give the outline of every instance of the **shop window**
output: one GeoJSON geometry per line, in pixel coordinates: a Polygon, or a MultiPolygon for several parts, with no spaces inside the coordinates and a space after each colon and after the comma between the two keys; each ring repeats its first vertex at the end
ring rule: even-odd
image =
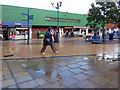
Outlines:
{"type": "Polygon", "coordinates": [[[15,35],[20,35],[20,33],[21,32],[17,31],[16,30],[15,35]]]}
{"type": "Polygon", "coordinates": [[[39,30],[39,33],[43,32],[41,31],[43,30],[39,30]]]}
{"type": "Polygon", "coordinates": [[[34,30],[34,38],[37,38],[37,30],[34,30]]]}
{"type": "Polygon", "coordinates": [[[92,33],[92,30],[88,30],[88,33],[92,33]]]}
{"type": "Polygon", "coordinates": [[[43,31],[46,32],[46,30],[43,31]]]}
{"type": "Polygon", "coordinates": [[[79,31],[79,29],[77,28],[75,29],[73,30],[75,31],[79,31]]]}

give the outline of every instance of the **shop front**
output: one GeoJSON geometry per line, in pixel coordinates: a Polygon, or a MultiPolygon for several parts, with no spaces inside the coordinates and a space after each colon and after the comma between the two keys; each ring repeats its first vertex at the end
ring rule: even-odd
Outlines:
{"type": "MultiPolygon", "coordinates": [[[[2,22],[2,24],[3,36],[5,40],[12,39],[16,39],[14,40],[21,39],[27,39],[28,35],[28,27],[27,29],[28,25],[27,27],[27,22],[2,22]]],[[[32,37],[31,36],[32,32],[31,27],[32,29],[32,25],[33,24],[29,23],[30,35],[30,40],[32,37]]]]}
{"type": "Polygon", "coordinates": [[[64,33],[66,33],[68,31],[69,32],[73,30],[73,27],[64,27],[64,33]]]}
{"type": "MultiPolygon", "coordinates": [[[[32,35],[32,39],[39,39],[44,37],[45,33],[48,29],[48,27],[51,27],[49,26],[32,26],[32,33],[33,31],[32,35]]],[[[64,35],[63,28],[64,27],[59,27],[59,37],[62,37],[64,35]]],[[[52,27],[52,34],[56,34],[54,33],[57,32],[57,27],[55,26],[50,26],[52,27]]]]}
{"type": "MultiPolygon", "coordinates": [[[[32,35],[32,39],[37,39],[45,37],[44,36],[46,31],[47,31],[49,26],[32,26],[32,33],[33,31],[32,35]]],[[[57,29],[57,27],[52,26],[52,28],[55,32],[57,29]]]]}
{"type": "Polygon", "coordinates": [[[2,26],[1,19],[0,21],[0,40],[4,38],[3,37],[2,26]]]}
{"type": "MultiPolygon", "coordinates": [[[[3,28],[5,29],[5,33],[9,34],[8,35],[7,37],[9,37],[9,36],[16,39],[27,39],[27,23],[25,23],[19,22],[25,18],[20,14],[28,10],[30,8],[20,7],[16,6],[2,5],[2,10],[6,12],[4,12],[2,13],[4,18],[2,19],[3,21],[3,28]],[[12,37],[13,34],[16,37],[12,37]],[[10,11],[8,10],[11,9],[10,11]],[[5,22],[8,21],[10,22],[5,22]],[[7,8],[9,9],[6,9],[7,8]]],[[[30,10],[30,14],[33,15],[34,15],[34,19],[30,21],[33,24],[30,24],[30,39],[36,39],[43,38],[45,33],[48,29],[48,27],[52,27],[53,31],[55,31],[56,33],[57,27],[57,18],[56,11],[45,10],[43,9],[37,9],[33,8],[31,9],[30,10]]],[[[59,37],[60,37],[64,36],[66,31],[70,32],[71,31],[76,32],[80,32],[80,33],[84,32],[85,35],[89,34],[88,27],[85,27],[87,22],[87,19],[85,19],[89,16],[83,14],[67,13],[65,15],[65,12],[59,12],[59,37]]]]}
{"type": "Polygon", "coordinates": [[[75,32],[79,32],[83,35],[88,35],[89,34],[88,31],[88,27],[80,27],[74,26],[73,28],[74,32],[77,31],[75,32]]]}

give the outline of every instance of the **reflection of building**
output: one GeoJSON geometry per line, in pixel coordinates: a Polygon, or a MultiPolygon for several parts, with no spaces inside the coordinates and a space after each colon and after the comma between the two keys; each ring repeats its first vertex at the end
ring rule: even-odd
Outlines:
{"type": "MultiPolygon", "coordinates": [[[[26,13],[29,8],[30,12],[30,15],[33,15],[33,20],[29,21],[32,23],[29,25],[32,25],[30,29],[30,36],[31,34],[30,38],[33,39],[34,39],[38,38],[38,33],[45,32],[48,28],[50,26],[54,29],[52,30],[57,30],[57,16],[56,11],[45,10],[41,9],[30,8],[20,7],[14,6],[2,5],[2,18],[3,30],[5,29],[6,33],[7,31],[10,36],[12,34],[16,35],[16,37],[20,37],[18,36],[23,35],[25,34],[26,36],[27,28],[25,22],[22,22],[23,19],[27,19],[27,17],[23,16],[22,17],[22,13],[26,13]],[[13,33],[12,32],[13,27],[15,32],[13,33]]],[[[92,30],[87,27],[86,26],[87,20],[85,19],[89,16],[81,14],[79,14],[69,13],[61,12],[59,14],[59,28],[60,36],[61,38],[64,34],[66,30],[76,32],[80,32],[80,33],[84,32],[85,34],[86,35],[91,34],[92,30]]],[[[25,37],[24,39],[26,39],[25,37]]],[[[22,36],[21,37],[22,39],[22,36]]]]}

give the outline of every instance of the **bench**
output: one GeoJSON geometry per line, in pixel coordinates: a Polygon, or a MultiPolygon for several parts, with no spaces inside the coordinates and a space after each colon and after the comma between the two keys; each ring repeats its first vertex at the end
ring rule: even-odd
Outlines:
{"type": "Polygon", "coordinates": [[[100,41],[100,36],[92,36],[92,43],[100,41]]]}

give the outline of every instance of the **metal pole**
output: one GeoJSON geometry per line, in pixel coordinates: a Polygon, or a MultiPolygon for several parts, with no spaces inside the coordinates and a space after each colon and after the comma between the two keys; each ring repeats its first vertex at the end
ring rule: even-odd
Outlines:
{"type": "Polygon", "coordinates": [[[55,7],[54,4],[55,3],[51,3],[53,7],[54,7],[57,9],[57,36],[56,34],[57,39],[57,43],[59,43],[59,9],[61,6],[62,2],[57,2],[57,6],[55,7]]]}
{"type": "Polygon", "coordinates": [[[28,11],[28,36],[27,45],[29,45],[29,8],[28,11]]]}
{"type": "Polygon", "coordinates": [[[113,24],[113,37],[114,35],[114,22],[113,24]]]}
{"type": "Polygon", "coordinates": [[[59,44],[59,2],[57,2],[57,31],[58,29],[57,34],[57,41],[59,44]]]}
{"type": "Polygon", "coordinates": [[[105,29],[106,28],[103,28],[102,39],[103,37],[103,42],[107,41],[106,40],[105,29]]]}

